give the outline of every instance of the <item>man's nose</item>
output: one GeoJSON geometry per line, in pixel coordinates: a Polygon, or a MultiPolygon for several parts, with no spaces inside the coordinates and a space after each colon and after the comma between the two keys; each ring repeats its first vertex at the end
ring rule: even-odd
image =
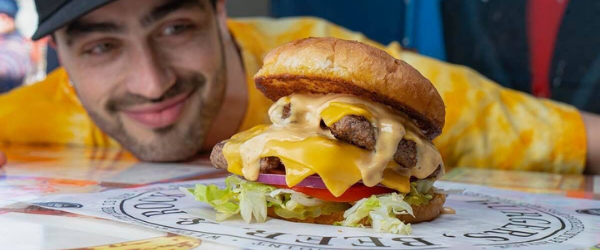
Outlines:
{"type": "Polygon", "coordinates": [[[139,46],[134,53],[133,58],[130,67],[131,72],[130,77],[127,82],[127,88],[130,93],[139,95],[151,99],[157,99],[163,96],[165,92],[171,88],[176,83],[176,76],[172,69],[166,64],[164,58],[161,58],[160,54],[155,51],[149,46],[139,46]]]}

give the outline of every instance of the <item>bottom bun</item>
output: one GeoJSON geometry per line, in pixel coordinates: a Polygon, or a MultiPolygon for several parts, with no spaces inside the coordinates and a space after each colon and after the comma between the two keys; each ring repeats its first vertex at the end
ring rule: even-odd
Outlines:
{"type": "MultiPolygon", "coordinates": [[[[444,194],[435,194],[428,204],[422,205],[412,205],[414,217],[408,214],[399,215],[396,217],[405,223],[410,223],[412,224],[422,222],[430,221],[434,219],[439,215],[445,201],[446,197],[444,194]]],[[[311,223],[316,224],[324,224],[331,225],[335,222],[342,221],[344,220],[343,216],[344,212],[337,212],[327,215],[321,215],[317,217],[310,217],[305,219],[287,218],[283,218],[277,215],[272,208],[268,208],[268,216],[274,218],[295,222],[311,223]]],[[[370,222],[363,218],[362,224],[366,226],[370,226],[370,222]]]]}

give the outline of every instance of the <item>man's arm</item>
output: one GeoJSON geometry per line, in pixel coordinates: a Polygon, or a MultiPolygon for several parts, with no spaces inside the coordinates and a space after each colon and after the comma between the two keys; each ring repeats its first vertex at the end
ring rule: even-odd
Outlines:
{"type": "Polygon", "coordinates": [[[588,174],[600,175],[600,116],[598,115],[582,112],[582,115],[586,129],[587,137],[587,161],[586,166],[585,173],[588,174]]]}

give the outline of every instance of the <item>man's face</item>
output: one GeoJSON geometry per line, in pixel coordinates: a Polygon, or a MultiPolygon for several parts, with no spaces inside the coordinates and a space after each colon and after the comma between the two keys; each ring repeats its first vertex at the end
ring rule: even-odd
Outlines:
{"type": "Polygon", "coordinates": [[[188,159],[200,150],[208,129],[222,103],[226,81],[226,72],[220,33],[212,6],[207,0],[120,0],[92,12],[56,32],[56,41],[61,62],[68,72],[80,99],[90,116],[102,130],[114,138],[140,159],[150,161],[176,161],[188,159]]]}

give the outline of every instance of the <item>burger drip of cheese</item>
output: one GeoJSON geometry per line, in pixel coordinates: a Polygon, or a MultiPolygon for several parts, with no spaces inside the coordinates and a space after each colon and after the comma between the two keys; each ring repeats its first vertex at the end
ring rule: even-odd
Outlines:
{"type": "Polygon", "coordinates": [[[440,165],[442,173],[437,175],[438,178],[443,175],[443,164],[440,154],[431,142],[423,134],[410,118],[382,104],[345,94],[329,94],[325,95],[296,93],[281,98],[270,107],[269,115],[273,125],[261,125],[232,137],[223,147],[223,154],[228,164],[228,171],[243,176],[246,180],[256,181],[260,173],[260,159],[267,157],[278,157],[285,167],[286,182],[289,187],[293,187],[309,176],[316,174],[321,178],[331,193],[337,197],[343,194],[346,190],[359,181],[369,187],[380,184],[403,193],[410,192],[410,177],[414,176],[418,179],[424,179],[434,173],[440,165]],[[337,140],[327,128],[349,114],[366,118],[375,130],[376,143],[373,151],[337,140]],[[402,139],[415,142],[417,163],[414,168],[401,168],[393,159],[398,145],[402,139]],[[290,113],[284,116],[286,105],[290,113]]]}

